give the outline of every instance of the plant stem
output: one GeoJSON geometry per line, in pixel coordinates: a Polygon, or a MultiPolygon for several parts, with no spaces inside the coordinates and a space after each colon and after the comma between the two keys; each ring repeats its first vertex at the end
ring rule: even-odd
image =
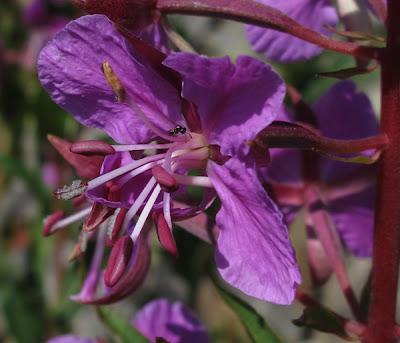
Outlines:
{"type": "Polygon", "coordinates": [[[271,7],[252,0],[157,0],[157,9],[164,14],[179,14],[203,16],[210,16],[233,20],[277,30],[287,33],[326,49],[357,57],[368,57],[373,59],[377,57],[377,51],[375,48],[363,46],[353,43],[334,40],[302,25],[283,13],[271,7]]]}
{"type": "Polygon", "coordinates": [[[368,322],[368,326],[363,343],[391,343],[396,341],[396,326],[395,322],[400,253],[400,64],[400,21],[398,17],[400,13],[400,0],[388,0],[388,16],[387,23],[388,31],[387,46],[384,50],[381,57],[382,81],[381,130],[387,135],[389,142],[379,162],[379,168],[375,223],[372,277],[371,304],[368,322]]]}

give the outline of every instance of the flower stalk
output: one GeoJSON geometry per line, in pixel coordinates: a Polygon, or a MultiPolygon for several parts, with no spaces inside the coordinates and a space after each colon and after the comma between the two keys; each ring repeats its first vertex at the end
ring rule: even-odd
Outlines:
{"type": "Polygon", "coordinates": [[[373,59],[377,57],[377,51],[375,48],[362,46],[354,43],[334,40],[302,25],[281,12],[271,7],[259,3],[255,1],[243,0],[222,0],[218,1],[212,0],[158,0],[156,5],[158,10],[164,14],[179,14],[203,16],[210,16],[224,18],[273,29],[290,34],[305,41],[312,43],[329,50],[357,57],[368,57],[373,59]]]}
{"type": "Polygon", "coordinates": [[[387,45],[382,54],[381,65],[382,84],[381,130],[387,135],[389,142],[379,162],[378,188],[375,217],[374,245],[372,275],[372,297],[367,329],[363,343],[391,343],[396,341],[396,325],[395,321],[397,292],[399,272],[400,250],[400,189],[399,185],[400,175],[400,118],[399,114],[400,106],[400,68],[398,64],[400,56],[400,24],[398,17],[400,10],[400,2],[396,0],[388,0],[388,13],[387,26],[388,30],[387,45]]]}

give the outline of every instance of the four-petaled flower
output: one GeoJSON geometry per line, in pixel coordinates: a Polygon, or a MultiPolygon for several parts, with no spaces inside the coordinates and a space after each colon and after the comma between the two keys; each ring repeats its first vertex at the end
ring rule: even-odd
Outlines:
{"type": "MultiPolygon", "coordinates": [[[[70,150],[75,153],[103,151],[107,154],[102,165],[100,175],[77,187],[86,185],[86,197],[94,203],[91,214],[94,219],[99,204],[122,215],[122,223],[119,227],[122,238],[117,248],[129,247],[128,234],[135,243],[134,251],[140,250],[145,224],[151,213],[155,221],[161,244],[173,251],[172,222],[190,217],[199,213],[199,209],[174,207],[174,195],[184,192],[187,185],[205,187],[204,198],[200,211],[207,207],[215,191],[222,203],[216,218],[218,233],[216,251],[216,263],[221,276],[229,283],[249,295],[280,304],[289,304],[293,300],[296,287],[301,279],[295,257],[281,213],[266,193],[259,179],[247,142],[255,137],[256,133],[274,120],[282,104],[285,91],[283,82],[269,66],[253,58],[244,56],[238,58],[235,65],[227,58],[210,58],[187,53],[173,53],[164,59],[162,66],[181,78],[182,82],[178,87],[155,71],[119,33],[104,15],[91,15],[73,21],[46,46],[39,57],[39,74],[41,82],[54,100],[68,111],[82,124],[103,130],[117,142],[110,151],[99,147],[99,143],[75,143],[70,150]],[[154,149],[156,153],[144,155],[143,150],[154,149]],[[199,176],[187,174],[194,169],[199,176]]],[[[124,254],[115,253],[111,266],[130,265],[124,254]]],[[[120,283],[111,282],[111,292],[120,283]]],[[[62,226],[56,221],[51,231],[62,226]]]]}

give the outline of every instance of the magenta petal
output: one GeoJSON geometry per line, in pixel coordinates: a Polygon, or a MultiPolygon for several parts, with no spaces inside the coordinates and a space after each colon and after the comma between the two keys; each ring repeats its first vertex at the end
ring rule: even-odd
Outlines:
{"type": "Polygon", "coordinates": [[[183,78],[183,96],[188,100],[196,104],[200,115],[204,132],[208,137],[210,143],[220,144],[222,154],[231,154],[239,146],[247,140],[254,138],[255,134],[274,120],[284,98],[285,86],[278,74],[273,71],[270,66],[254,58],[247,56],[241,56],[237,58],[236,64],[232,63],[228,57],[218,58],[212,58],[186,53],[171,54],[165,61],[164,64],[180,73],[183,78]]]}
{"type": "MultiPolygon", "coordinates": [[[[370,102],[367,96],[363,93],[357,93],[355,82],[349,81],[342,81],[337,83],[326,92],[313,107],[318,119],[321,131],[326,136],[339,139],[353,139],[362,138],[378,134],[377,120],[375,116],[370,102]]],[[[331,182],[347,176],[351,172],[357,169],[374,168],[374,166],[362,166],[354,164],[337,162],[325,158],[321,158],[321,178],[326,182],[331,182]]]]}
{"type": "MultiPolygon", "coordinates": [[[[247,25],[247,37],[253,49],[258,52],[264,54],[269,58],[278,62],[292,62],[311,58],[321,53],[322,49],[314,44],[308,43],[287,34],[273,30],[247,25]]],[[[326,25],[335,26],[338,20],[337,14],[330,0],[258,0],[258,2],[271,6],[283,12],[303,25],[323,34],[327,35],[330,33],[325,27],[326,25]]]]}
{"type": "Polygon", "coordinates": [[[363,192],[345,197],[328,204],[329,212],[335,224],[337,230],[346,247],[357,257],[369,257],[372,255],[373,238],[374,211],[375,189],[372,187],[363,192]]]}
{"type": "Polygon", "coordinates": [[[168,54],[170,51],[167,34],[164,29],[160,22],[152,24],[145,28],[139,32],[137,32],[137,35],[146,42],[157,48],[159,50],[166,54],[168,54]]]}
{"type": "Polygon", "coordinates": [[[154,343],[157,337],[162,337],[170,343],[180,343],[184,342],[199,343],[207,343],[209,340],[206,330],[193,313],[180,302],[176,302],[172,303],[165,299],[158,299],[149,303],[140,310],[136,315],[133,321],[133,325],[147,338],[154,343]]]}
{"type": "Polygon", "coordinates": [[[133,98],[149,119],[162,129],[167,131],[175,126],[180,117],[180,102],[176,90],[152,70],[136,61],[128,50],[124,38],[116,31],[112,22],[102,15],[91,15],[82,17],[70,23],[51,40],[41,52],[38,63],[40,80],[43,85],[55,102],[64,108],[84,125],[100,129],[106,132],[115,140],[121,143],[132,143],[146,141],[154,135],[132,109],[125,103],[118,102],[110,86],[103,75],[102,66],[105,61],[109,62],[114,72],[120,80],[129,98],[133,98]]]}
{"type": "Polygon", "coordinates": [[[288,236],[288,231],[283,221],[282,215],[274,204],[268,197],[258,180],[254,169],[247,169],[243,161],[233,158],[223,166],[213,164],[209,166],[208,173],[221,201],[221,208],[217,215],[216,220],[220,230],[217,245],[216,261],[219,272],[225,281],[249,295],[264,300],[279,304],[290,304],[294,298],[296,287],[301,281],[299,269],[296,262],[295,253],[288,236]]]}

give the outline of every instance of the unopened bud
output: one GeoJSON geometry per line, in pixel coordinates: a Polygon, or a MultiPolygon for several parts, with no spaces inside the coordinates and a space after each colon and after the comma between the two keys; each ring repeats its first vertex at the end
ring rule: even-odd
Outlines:
{"type": "Polygon", "coordinates": [[[319,239],[313,238],[307,238],[307,252],[308,260],[310,268],[312,282],[315,287],[319,287],[323,285],[329,278],[333,271],[331,262],[329,258],[326,254],[322,245],[319,239]]]}

